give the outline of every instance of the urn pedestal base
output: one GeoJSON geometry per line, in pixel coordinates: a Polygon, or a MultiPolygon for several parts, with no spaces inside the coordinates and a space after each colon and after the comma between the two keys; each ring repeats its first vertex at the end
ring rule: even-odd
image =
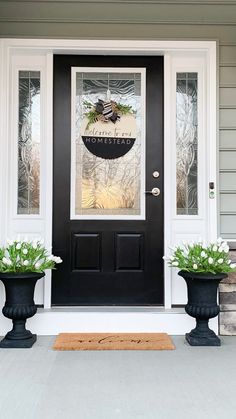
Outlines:
{"type": "Polygon", "coordinates": [[[191,330],[191,332],[185,334],[186,341],[192,346],[221,346],[221,342],[220,338],[216,335],[214,331],[209,328],[208,324],[208,320],[201,320],[197,319],[196,323],[197,323],[195,328],[191,330]]]}
{"type": "Polygon", "coordinates": [[[31,334],[30,338],[18,340],[16,339],[8,339],[7,336],[0,342],[0,348],[30,348],[33,346],[37,339],[37,335],[35,334],[31,334]]]}
{"type": "Polygon", "coordinates": [[[221,341],[219,337],[212,331],[212,335],[204,336],[196,336],[192,330],[190,333],[186,333],[185,336],[186,341],[192,346],[221,346],[221,341]]]}
{"type": "Polygon", "coordinates": [[[0,343],[0,348],[31,348],[36,341],[37,339],[37,335],[32,333],[28,330],[25,327],[26,320],[13,320],[13,326],[12,330],[8,332],[4,338],[0,343]]]}
{"type": "Polygon", "coordinates": [[[216,334],[215,337],[202,337],[200,338],[192,336],[190,331],[190,333],[186,333],[185,336],[186,341],[192,346],[221,346],[221,342],[219,338],[218,338],[216,334]]]}

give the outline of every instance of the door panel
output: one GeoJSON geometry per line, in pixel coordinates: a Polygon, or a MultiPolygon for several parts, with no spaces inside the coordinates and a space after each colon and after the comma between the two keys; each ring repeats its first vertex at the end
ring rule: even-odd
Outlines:
{"type": "MultiPolygon", "coordinates": [[[[54,56],[54,187],[53,210],[53,252],[60,255],[64,261],[57,271],[53,271],[52,288],[52,304],[58,305],[163,305],[163,142],[163,57],[61,56],[54,56]],[[146,155],[146,173],[139,176],[140,164],[138,160],[132,165],[129,160],[135,152],[134,146],[125,156],[105,161],[99,157],[94,157],[82,142],[80,134],[73,136],[73,116],[74,108],[71,104],[71,69],[80,67],[80,76],[84,73],[81,68],[94,68],[93,75],[101,69],[111,68],[109,78],[115,74],[116,69],[122,68],[121,75],[127,71],[137,75],[137,68],[145,70],[146,76],[146,128],[142,125],[141,134],[146,141],[145,153],[141,153],[141,157],[146,155]],[[117,170],[119,180],[126,167],[130,165],[130,186],[124,189],[132,194],[132,185],[138,182],[141,201],[145,203],[145,210],[139,219],[129,201],[127,214],[122,202],[116,199],[124,183],[115,180],[112,191],[115,199],[110,199],[104,213],[104,204],[89,203],[90,214],[86,213],[88,208],[81,208],[74,218],[71,209],[73,190],[78,194],[83,193],[83,180],[90,182],[89,172],[84,173],[82,165],[73,186],[71,175],[75,161],[81,162],[85,152],[87,168],[100,167],[99,178],[104,183],[104,172],[112,173],[117,170]],[[161,192],[159,196],[155,196],[150,193],[145,194],[145,189],[150,192],[153,187],[158,187],[161,192]],[[157,179],[153,177],[154,170],[161,174],[157,179]],[[128,159],[123,168],[121,163],[122,158],[128,159]],[[97,163],[92,167],[93,160],[97,163]],[[146,182],[142,184],[146,176],[146,182]]],[[[118,70],[113,80],[122,84],[123,91],[126,82],[121,82],[118,70]]],[[[117,99],[116,92],[110,80],[111,97],[117,99]]],[[[92,180],[95,193],[102,188],[92,180]]],[[[141,138],[137,140],[137,150],[143,146],[141,138]]],[[[123,92],[118,100],[126,104],[123,92]]],[[[104,94],[104,83],[100,92],[104,94]]],[[[132,82],[128,81],[130,87],[132,82]]]]}

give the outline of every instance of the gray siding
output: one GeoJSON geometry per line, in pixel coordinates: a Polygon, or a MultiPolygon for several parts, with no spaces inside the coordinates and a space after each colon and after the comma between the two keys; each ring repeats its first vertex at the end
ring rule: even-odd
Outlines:
{"type": "MultiPolygon", "coordinates": [[[[0,36],[45,37],[70,38],[117,38],[172,39],[195,39],[218,39],[222,42],[236,42],[236,1],[218,0],[125,0],[73,0],[28,0],[22,1],[0,0],[0,36]]],[[[227,47],[224,47],[222,59],[227,58],[227,47]]]]}
{"type": "Polygon", "coordinates": [[[220,232],[223,237],[236,239],[236,43],[228,45],[224,44],[220,46],[220,69],[219,73],[220,79],[219,103],[220,111],[220,127],[219,158],[220,180],[220,232]]]}

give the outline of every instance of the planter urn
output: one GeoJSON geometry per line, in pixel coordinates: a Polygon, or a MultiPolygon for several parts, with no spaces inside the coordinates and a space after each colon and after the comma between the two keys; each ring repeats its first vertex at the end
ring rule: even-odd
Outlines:
{"type": "Polygon", "coordinates": [[[12,330],[8,332],[4,338],[0,343],[0,348],[29,348],[33,346],[37,338],[36,334],[33,334],[25,327],[27,319],[35,315],[37,311],[37,308],[34,302],[34,291],[37,280],[43,277],[46,274],[33,272],[31,273],[0,273],[0,279],[3,283],[5,288],[6,298],[5,304],[2,310],[4,316],[12,320],[13,324],[12,330]]]}
{"type": "Polygon", "coordinates": [[[217,302],[217,293],[219,282],[228,276],[224,273],[217,274],[205,273],[198,273],[183,271],[177,273],[185,279],[187,286],[188,301],[185,307],[185,312],[196,319],[196,327],[188,333],[186,333],[185,337],[188,343],[192,346],[220,346],[221,344],[220,338],[216,335],[214,331],[210,329],[208,324],[210,319],[215,317],[219,314],[220,308],[217,302]]]}

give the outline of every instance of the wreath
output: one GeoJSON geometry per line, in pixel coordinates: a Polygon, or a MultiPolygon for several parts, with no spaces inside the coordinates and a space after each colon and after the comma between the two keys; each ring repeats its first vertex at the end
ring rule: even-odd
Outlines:
{"type": "Polygon", "coordinates": [[[84,101],[83,104],[87,111],[83,114],[87,117],[88,121],[87,128],[91,124],[100,121],[105,123],[110,121],[114,123],[120,120],[122,115],[134,114],[136,113],[130,105],[126,105],[116,102],[112,100],[108,101],[104,101],[98,98],[98,101],[94,104],[88,101],[84,101]]]}

